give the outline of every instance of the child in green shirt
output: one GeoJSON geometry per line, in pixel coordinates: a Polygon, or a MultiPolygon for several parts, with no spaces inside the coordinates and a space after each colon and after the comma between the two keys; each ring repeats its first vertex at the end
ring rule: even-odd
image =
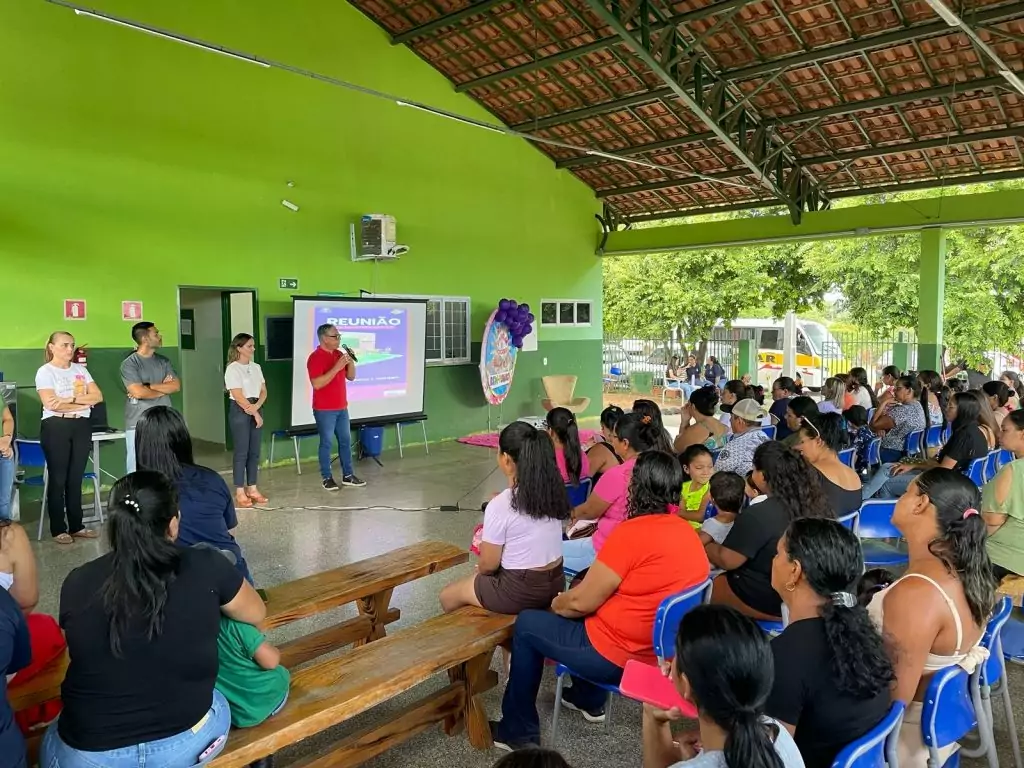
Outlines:
{"type": "Polygon", "coordinates": [[[280,652],[256,627],[221,616],[218,643],[219,669],[215,688],[222,693],[230,704],[232,724],[236,727],[251,727],[259,724],[283,708],[288,695],[290,679],[289,671],[280,664],[280,652]]]}

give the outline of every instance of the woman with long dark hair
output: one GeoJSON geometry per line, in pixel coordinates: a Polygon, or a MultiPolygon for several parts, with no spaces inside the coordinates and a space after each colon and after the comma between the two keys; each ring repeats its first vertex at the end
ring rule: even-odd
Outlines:
{"type": "Polygon", "coordinates": [[[982,391],[987,398],[993,413],[996,425],[1001,427],[1003,421],[1007,415],[1011,410],[1008,406],[1011,390],[1003,381],[988,381],[982,387],[982,391]]]}
{"type": "Polygon", "coordinates": [[[102,768],[121,768],[127,759],[150,762],[166,768],[188,768],[211,761],[221,750],[230,725],[229,704],[214,687],[218,670],[218,636],[222,614],[246,624],[259,624],[267,613],[262,599],[220,553],[207,548],[180,548],[174,541],[179,529],[177,491],[165,475],[151,471],[137,471],[118,480],[111,491],[107,529],[110,552],[71,571],[63,583],[60,601],[60,623],[65,632],[71,660],[62,687],[63,710],[42,741],[41,764],[54,768],[77,768],[86,765],[102,768]]]}
{"type": "Polygon", "coordinates": [[[990,445],[981,429],[983,400],[975,391],[954,394],[947,407],[947,417],[951,423],[951,435],[934,459],[909,463],[903,462],[892,465],[884,465],[864,487],[863,498],[896,499],[903,495],[913,479],[930,468],[942,467],[962,472],[969,468],[971,461],[986,456],[990,445]]]}
{"type": "Polygon", "coordinates": [[[777,545],[772,574],[772,584],[788,609],[788,627],[771,643],[775,666],[775,680],[766,710],[792,733],[808,768],[828,768],[843,747],[867,733],[887,714],[891,701],[890,687],[896,676],[881,635],[855,596],[864,565],[858,536],[836,521],[811,518],[795,519],[777,545]]]}
{"type": "Polygon", "coordinates": [[[835,518],[835,514],[823,492],[819,473],[801,456],[777,441],[769,441],[760,446],[754,454],[752,481],[768,498],[738,516],[723,544],[712,542],[705,546],[711,564],[726,571],[715,579],[712,602],[727,604],[756,619],[777,619],[781,617],[782,602],[771,583],[772,564],[778,541],[793,520],[805,517],[835,518]]]}
{"type": "Polygon", "coordinates": [[[1007,370],[1002,373],[999,380],[1006,384],[1011,391],[1010,398],[1008,404],[1010,410],[1015,410],[1021,408],[1021,402],[1024,397],[1024,384],[1019,373],[1007,370]]]}
{"type": "Polygon", "coordinates": [[[642,419],[647,419],[646,423],[652,425],[654,432],[654,440],[653,449],[673,454],[672,440],[664,425],[661,409],[654,401],[646,399],[638,399],[633,402],[632,412],[642,419]]]}
{"type": "Polygon", "coordinates": [[[562,522],[569,518],[571,510],[565,488],[555,463],[555,454],[549,435],[520,420],[504,427],[499,437],[498,466],[508,479],[510,486],[486,505],[477,572],[445,587],[439,596],[443,611],[449,612],[466,605],[479,606],[497,613],[516,614],[527,608],[546,608],[565,586],[562,562],[562,522]]]}
{"type": "Polygon", "coordinates": [[[944,379],[939,373],[933,370],[923,370],[918,373],[918,380],[922,389],[920,402],[925,410],[927,427],[941,425],[945,426],[946,404],[944,393],[944,379]]]}
{"type": "MultiPolygon", "coordinates": [[[[999,427],[987,396],[979,389],[973,389],[960,394],[975,402],[976,408],[970,409],[978,411],[976,421],[986,441],[988,450],[994,450],[998,445],[999,427]]],[[[964,407],[965,398],[958,399],[957,407],[964,407]]],[[[952,419],[952,412],[947,406],[947,414],[952,419]]]]}
{"type": "Polygon", "coordinates": [[[564,568],[578,574],[589,566],[613,529],[627,517],[627,501],[630,478],[636,459],[641,453],[654,449],[659,433],[665,431],[655,426],[650,416],[642,416],[632,413],[622,416],[616,423],[610,443],[613,449],[623,460],[621,464],[612,467],[604,472],[586,501],[572,511],[573,527],[578,530],[583,521],[597,521],[592,532],[563,542],[564,568]]]}
{"type": "Polygon", "coordinates": [[[564,692],[563,706],[578,711],[590,722],[603,722],[605,691],[594,684],[619,684],[625,663],[631,658],[654,664],[652,633],[656,610],[664,598],[702,583],[708,576],[708,565],[695,530],[675,514],[682,486],[682,470],[674,456],[651,450],[640,455],[631,474],[626,504],[628,519],[613,528],[582,582],[552,600],[550,610],[525,610],[518,615],[513,636],[510,673],[502,703],[502,721],[491,725],[496,747],[510,749],[539,744],[540,731],[536,700],[547,658],[565,664],[583,677],[572,677],[572,688],[564,692]]]}
{"type": "Polygon", "coordinates": [[[554,446],[555,461],[564,483],[578,487],[581,480],[590,476],[591,472],[588,458],[582,449],[576,417],[571,411],[563,407],[558,407],[549,411],[546,417],[547,431],[554,446]]]}
{"type": "MultiPolygon", "coordinates": [[[[916,477],[896,505],[891,521],[907,541],[909,562],[906,574],[873,597],[868,608],[877,627],[894,643],[896,682],[893,698],[909,703],[900,732],[900,766],[923,766],[928,758],[920,726],[923,698],[932,674],[947,667],[960,666],[970,674],[986,656],[979,644],[995,602],[994,574],[986,548],[986,525],[980,514],[980,491],[963,473],[944,467],[931,469],[916,477]]],[[[941,763],[945,761],[952,749],[940,750],[941,763]]]]}
{"type": "Polygon", "coordinates": [[[1008,414],[1001,425],[1001,447],[1013,453],[1015,460],[1002,467],[995,477],[984,486],[981,511],[987,527],[988,535],[986,546],[996,574],[1000,579],[1008,575],[1024,575],[1024,460],[1024,414],[1023,410],[1015,410],[1008,414]]]}
{"type": "Polygon", "coordinates": [[[233,446],[233,478],[235,489],[235,503],[237,507],[247,508],[257,504],[266,504],[268,499],[258,491],[257,478],[260,459],[263,419],[261,410],[267,399],[267,388],[261,367],[254,360],[256,348],[254,337],[246,333],[239,333],[231,341],[227,357],[228,361],[224,376],[225,386],[230,400],[228,420],[232,432],[233,446]]]}
{"type": "Polygon", "coordinates": [[[716,387],[706,386],[693,392],[689,400],[681,409],[681,420],[678,434],[674,441],[673,450],[680,454],[692,445],[702,445],[709,450],[717,450],[724,446],[728,438],[728,431],[715,416],[715,411],[719,398],[719,392],[716,387]]]}
{"type": "Polygon", "coordinates": [[[727,433],[731,434],[731,412],[734,405],[739,402],[753,397],[750,385],[743,379],[733,379],[726,382],[722,389],[719,407],[719,420],[725,425],[727,433]]]}
{"type": "Polygon", "coordinates": [[[681,696],[695,706],[698,713],[699,733],[687,734],[676,742],[668,723],[680,717],[678,710],[664,712],[645,705],[643,723],[643,768],[664,768],[686,766],[693,768],[804,768],[803,759],[789,732],[778,721],[766,716],[766,702],[773,687],[773,655],[767,640],[755,623],[734,609],[724,606],[709,605],[696,607],[683,617],[677,634],[670,676],[681,696]]]}
{"type": "Polygon", "coordinates": [[[189,547],[199,544],[207,544],[217,549],[230,552],[240,573],[251,583],[252,579],[240,547],[232,533],[238,524],[233,497],[222,477],[213,470],[195,463],[191,438],[183,417],[175,410],[166,406],[157,406],[144,412],[136,427],[136,458],[139,469],[161,472],[171,480],[177,490],[181,515],[176,540],[180,546],[189,547]]]}
{"type": "Polygon", "coordinates": [[[850,446],[850,435],[843,416],[837,413],[827,413],[803,419],[793,448],[805,458],[818,473],[823,490],[833,510],[839,518],[858,510],[862,502],[862,482],[858,473],[840,460],[838,453],[850,446]]]}
{"type": "Polygon", "coordinates": [[[616,453],[611,441],[613,437],[615,425],[624,414],[623,409],[617,406],[611,405],[604,408],[600,416],[600,427],[602,440],[595,440],[587,450],[587,455],[594,487],[598,483],[601,475],[607,470],[614,466],[622,464],[623,458],[616,453]]]}
{"type": "Polygon", "coordinates": [[[847,380],[847,390],[853,397],[856,404],[861,406],[868,410],[877,407],[878,403],[877,396],[868,381],[867,372],[865,368],[861,367],[853,367],[849,372],[847,380]]]}

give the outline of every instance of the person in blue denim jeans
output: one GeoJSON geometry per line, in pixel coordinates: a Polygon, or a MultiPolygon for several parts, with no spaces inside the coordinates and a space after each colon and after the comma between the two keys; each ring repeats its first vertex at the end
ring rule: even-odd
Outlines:
{"type": "Polygon", "coordinates": [[[15,465],[12,442],[14,438],[14,419],[7,405],[2,405],[2,420],[0,420],[0,520],[12,518],[11,509],[15,471],[15,465]]]}
{"type": "Polygon", "coordinates": [[[223,750],[230,726],[230,705],[215,688],[218,671],[218,642],[221,615],[255,626],[266,617],[266,607],[254,589],[216,548],[177,547],[178,503],[176,486],[161,472],[142,470],[118,479],[110,493],[108,529],[110,552],[71,571],[61,589],[59,620],[67,641],[70,661],[62,687],[63,710],[44,736],[39,763],[46,768],[192,768],[214,759],[223,750]]]}
{"type": "Polygon", "coordinates": [[[313,412],[319,435],[319,451],[318,455],[323,489],[330,491],[340,490],[331,472],[331,451],[333,439],[337,439],[340,463],[342,468],[342,486],[361,487],[366,484],[354,474],[352,466],[350,421],[348,411],[347,382],[356,380],[356,361],[350,349],[341,350],[340,334],[336,326],[324,323],[317,330],[319,345],[307,358],[307,371],[312,388],[312,402],[313,412]]]}

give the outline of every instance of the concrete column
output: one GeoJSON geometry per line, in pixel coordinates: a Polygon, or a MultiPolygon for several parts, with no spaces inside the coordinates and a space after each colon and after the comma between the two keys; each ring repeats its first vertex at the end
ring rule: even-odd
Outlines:
{"type": "Polygon", "coordinates": [[[920,275],[919,292],[918,347],[917,370],[941,370],[942,360],[944,291],[945,285],[945,257],[946,245],[945,232],[940,228],[929,228],[922,230],[920,242],[921,248],[919,271],[920,275]]]}
{"type": "Polygon", "coordinates": [[[738,376],[750,374],[752,381],[756,383],[758,366],[756,341],[752,340],[740,340],[738,343],[738,376]]]}

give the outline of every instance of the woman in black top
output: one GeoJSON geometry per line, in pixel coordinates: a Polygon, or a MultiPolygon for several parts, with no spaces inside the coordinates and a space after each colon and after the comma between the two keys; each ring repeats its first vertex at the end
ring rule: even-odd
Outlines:
{"type": "Polygon", "coordinates": [[[814,468],[819,476],[824,493],[837,517],[842,517],[859,510],[862,502],[862,482],[857,472],[839,459],[838,452],[849,447],[850,437],[843,416],[837,413],[826,413],[803,418],[796,433],[797,441],[793,446],[814,468]]]}
{"type": "Polygon", "coordinates": [[[223,747],[230,724],[229,703],[213,688],[218,670],[218,638],[221,614],[255,626],[267,613],[261,598],[222,554],[212,549],[180,548],[173,543],[178,530],[177,493],[168,479],[158,472],[138,471],[118,480],[110,494],[108,530],[111,552],[73,570],[63,582],[60,603],[60,623],[65,632],[71,661],[62,686],[63,711],[44,737],[40,763],[48,768],[77,768],[83,765],[117,768],[143,762],[156,768],[188,768],[213,760],[223,747]]]}
{"type": "Polygon", "coordinates": [[[614,434],[614,428],[618,421],[624,414],[623,408],[612,405],[603,409],[600,418],[602,435],[605,440],[596,442],[587,450],[587,454],[591,472],[592,486],[596,485],[602,473],[612,467],[623,463],[623,458],[616,453],[610,441],[614,434]]]}
{"type": "Polygon", "coordinates": [[[788,609],[790,624],[771,644],[775,665],[775,681],[766,708],[767,714],[783,723],[794,736],[807,768],[828,768],[840,750],[872,729],[889,710],[895,673],[881,635],[854,594],[863,569],[863,557],[857,535],[835,521],[807,518],[793,521],[778,543],[772,570],[772,583],[788,609]]]}
{"type": "Polygon", "coordinates": [[[767,498],[740,513],[723,543],[710,542],[706,546],[706,552],[712,565],[727,572],[714,579],[712,602],[727,604],[756,619],[777,619],[781,617],[781,601],[771,584],[772,565],[777,543],[793,520],[805,517],[835,518],[834,513],[821,487],[820,476],[803,457],[776,441],[768,441],[758,447],[754,455],[752,481],[767,498]]]}

